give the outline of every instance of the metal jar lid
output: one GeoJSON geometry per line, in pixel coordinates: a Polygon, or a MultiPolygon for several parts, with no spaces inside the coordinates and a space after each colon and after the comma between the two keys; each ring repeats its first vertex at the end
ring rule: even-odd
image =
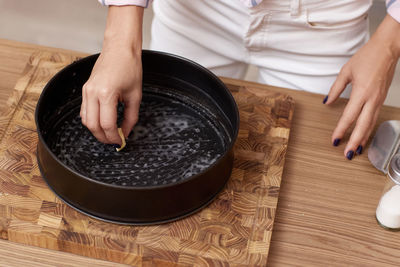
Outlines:
{"type": "Polygon", "coordinates": [[[388,172],[389,176],[396,184],[400,184],[400,154],[397,154],[392,157],[389,167],[389,171],[388,172]]]}

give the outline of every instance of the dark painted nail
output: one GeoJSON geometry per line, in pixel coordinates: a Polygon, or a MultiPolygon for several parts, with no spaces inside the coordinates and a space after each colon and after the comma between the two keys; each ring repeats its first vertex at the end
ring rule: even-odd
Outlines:
{"type": "Polygon", "coordinates": [[[354,151],[351,150],[347,152],[346,156],[348,160],[352,160],[352,159],[354,155],[354,151]]]}
{"type": "Polygon", "coordinates": [[[324,96],[326,97],[323,99],[323,104],[325,104],[327,102],[328,98],[328,96],[324,96]]]}
{"type": "Polygon", "coordinates": [[[342,139],[336,138],[333,143],[333,146],[338,146],[341,140],[342,139]]]}
{"type": "Polygon", "coordinates": [[[363,150],[363,146],[361,145],[359,145],[356,150],[356,153],[360,155],[361,155],[363,150]]]}

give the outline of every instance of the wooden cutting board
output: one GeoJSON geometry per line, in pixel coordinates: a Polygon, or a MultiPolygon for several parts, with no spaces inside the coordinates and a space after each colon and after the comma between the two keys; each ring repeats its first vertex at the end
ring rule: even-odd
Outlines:
{"type": "Polygon", "coordinates": [[[292,98],[272,91],[227,84],[237,102],[240,112],[240,131],[235,147],[235,161],[232,175],[226,187],[208,207],[189,217],[175,222],[154,226],[124,226],[98,221],[76,211],[63,203],[51,192],[41,177],[36,160],[37,137],[34,116],[35,107],[41,91],[50,78],[60,69],[78,58],[72,56],[56,53],[34,53],[7,103],[8,108],[2,108],[0,117],[0,238],[10,241],[138,266],[190,266],[194,265],[213,266],[239,265],[250,266],[264,266],[267,262],[268,253],[278,198],[294,106],[292,98]]]}

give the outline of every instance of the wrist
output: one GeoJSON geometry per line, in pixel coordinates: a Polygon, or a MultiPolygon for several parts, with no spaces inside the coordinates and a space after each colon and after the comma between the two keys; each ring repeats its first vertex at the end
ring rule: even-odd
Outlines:
{"type": "Polygon", "coordinates": [[[105,53],[109,52],[114,51],[121,53],[128,53],[134,55],[132,56],[137,56],[141,55],[142,49],[142,42],[141,38],[133,39],[128,39],[123,36],[116,35],[112,34],[108,35],[105,34],[102,47],[102,52],[105,53]]]}
{"type": "Polygon", "coordinates": [[[393,19],[388,13],[376,31],[372,38],[380,41],[394,58],[397,59],[400,57],[400,23],[393,19]]]}
{"type": "Polygon", "coordinates": [[[114,50],[116,49],[124,51],[129,51],[136,55],[141,54],[142,46],[142,33],[143,11],[143,7],[131,6],[110,6],[109,8],[106,27],[104,35],[103,50],[114,50]]]}

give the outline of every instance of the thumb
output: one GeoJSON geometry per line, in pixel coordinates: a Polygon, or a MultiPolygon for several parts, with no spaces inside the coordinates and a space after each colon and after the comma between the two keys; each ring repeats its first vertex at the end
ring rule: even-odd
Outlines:
{"type": "Polygon", "coordinates": [[[127,137],[132,130],[135,124],[137,123],[139,115],[139,111],[142,94],[141,90],[134,90],[129,96],[123,99],[124,105],[124,118],[121,126],[124,136],[127,137]]]}
{"type": "Polygon", "coordinates": [[[330,89],[328,96],[324,99],[324,104],[331,104],[335,102],[336,100],[344,90],[346,88],[347,84],[351,82],[351,74],[346,65],[344,66],[343,66],[335,81],[330,89]]]}

